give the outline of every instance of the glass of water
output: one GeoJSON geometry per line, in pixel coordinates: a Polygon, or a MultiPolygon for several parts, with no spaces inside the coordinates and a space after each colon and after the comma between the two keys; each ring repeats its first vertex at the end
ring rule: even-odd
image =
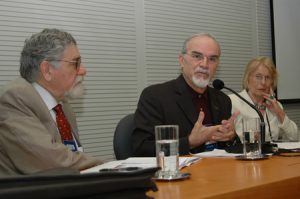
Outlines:
{"type": "Polygon", "coordinates": [[[259,118],[244,118],[242,119],[243,131],[243,140],[242,138],[243,144],[243,150],[244,156],[250,159],[258,159],[262,157],[261,141],[261,137],[260,122],[259,118]]]}
{"type": "Polygon", "coordinates": [[[178,125],[159,125],[155,127],[156,149],[156,155],[157,165],[161,169],[156,173],[156,177],[159,179],[169,179],[176,178],[179,172],[179,156],[178,152],[179,142],[179,129],[178,125]]]}

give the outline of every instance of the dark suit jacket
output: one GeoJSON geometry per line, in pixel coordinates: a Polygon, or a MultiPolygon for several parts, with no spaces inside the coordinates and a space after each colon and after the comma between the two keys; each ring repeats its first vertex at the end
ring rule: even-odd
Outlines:
{"type": "MultiPolygon", "coordinates": [[[[188,140],[188,136],[193,128],[198,118],[198,114],[192,101],[192,97],[189,88],[182,75],[181,75],[176,79],[160,84],[150,86],[144,89],[140,97],[137,109],[135,113],[135,123],[136,127],[133,133],[132,139],[134,155],[137,156],[155,156],[155,142],[154,125],[175,124],[179,125],[179,151],[180,155],[189,154],[190,150],[188,140]]],[[[210,102],[210,107],[213,119],[213,124],[220,124],[223,119],[228,119],[231,115],[231,109],[232,107],[230,98],[222,92],[208,86],[208,94],[210,102]]],[[[204,145],[198,147],[195,152],[199,152],[204,150],[204,145]]],[[[218,143],[219,146],[224,147],[226,143],[218,143]]]]}

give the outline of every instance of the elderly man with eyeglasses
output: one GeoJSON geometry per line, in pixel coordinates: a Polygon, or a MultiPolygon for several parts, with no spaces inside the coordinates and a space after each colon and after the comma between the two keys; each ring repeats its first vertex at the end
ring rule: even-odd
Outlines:
{"type": "Polygon", "coordinates": [[[87,71],[81,63],[81,56],[75,40],[69,33],[56,29],[45,29],[41,32],[33,35],[25,41],[20,60],[20,77],[4,86],[0,93],[0,176],[29,174],[59,168],[71,168],[77,170],[82,170],[96,165],[102,162],[84,153],[80,141],[75,116],[67,99],[78,97],[83,94],[83,88],[82,81],[87,71]]]}
{"type": "Polygon", "coordinates": [[[171,80],[162,84],[152,85],[144,89],[140,97],[135,115],[135,128],[132,141],[133,145],[134,156],[155,156],[155,143],[154,126],[159,125],[179,125],[179,151],[180,155],[185,155],[191,153],[196,153],[208,150],[213,150],[213,148],[223,148],[230,145],[239,140],[235,132],[233,123],[237,113],[231,115],[231,103],[230,98],[225,94],[207,85],[215,74],[219,61],[221,53],[219,44],[214,37],[206,33],[201,33],[189,37],[184,43],[178,59],[182,72],[177,79],[171,80]]]}

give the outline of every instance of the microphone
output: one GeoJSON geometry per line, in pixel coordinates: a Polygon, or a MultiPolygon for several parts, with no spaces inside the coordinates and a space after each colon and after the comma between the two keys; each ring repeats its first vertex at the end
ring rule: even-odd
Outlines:
{"type": "Polygon", "coordinates": [[[230,91],[237,96],[246,103],[252,108],[256,111],[259,116],[261,122],[260,123],[261,136],[261,140],[262,146],[265,142],[265,125],[264,118],[261,112],[252,104],[235,91],[232,89],[225,86],[223,81],[219,79],[215,79],[212,84],[215,89],[220,90],[224,88],[230,91]]]}

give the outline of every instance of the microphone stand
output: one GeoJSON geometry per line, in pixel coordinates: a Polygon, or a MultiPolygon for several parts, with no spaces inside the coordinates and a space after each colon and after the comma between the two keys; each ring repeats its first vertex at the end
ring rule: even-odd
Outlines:
{"type": "Polygon", "coordinates": [[[260,118],[260,123],[261,139],[261,149],[263,149],[263,146],[265,142],[265,125],[264,118],[262,114],[254,105],[250,103],[241,96],[235,91],[229,88],[224,86],[223,88],[224,88],[230,91],[236,95],[241,99],[255,110],[258,114],[260,118]]]}

